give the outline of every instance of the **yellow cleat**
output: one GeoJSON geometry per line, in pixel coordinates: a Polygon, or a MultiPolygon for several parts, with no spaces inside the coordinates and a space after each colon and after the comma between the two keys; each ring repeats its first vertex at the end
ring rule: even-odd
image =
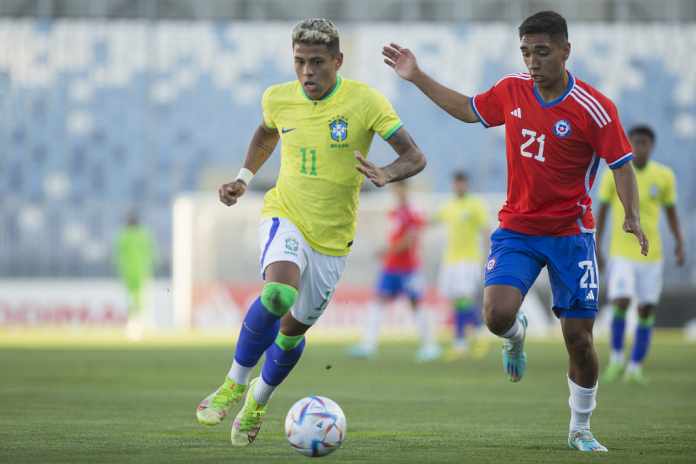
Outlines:
{"type": "Polygon", "coordinates": [[[230,410],[242,397],[246,388],[246,385],[238,385],[230,379],[226,378],[225,383],[199,403],[196,412],[197,421],[203,425],[216,425],[222,422],[228,414],[230,410]]]}
{"type": "Polygon", "coordinates": [[[254,387],[260,378],[257,377],[250,382],[249,388],[242,408],[235,418],[232,426],[230,439],[233,446],[242,447],[252,444],[255,440],[261,428],[263,418],[266,413],[267,405],[261,405],[257,403],[253,396],[254,387]]]}

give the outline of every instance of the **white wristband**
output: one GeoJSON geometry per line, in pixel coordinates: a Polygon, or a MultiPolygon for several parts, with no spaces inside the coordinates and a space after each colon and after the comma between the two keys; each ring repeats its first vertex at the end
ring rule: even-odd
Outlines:
{"type": "Polygon", "coordinates": [[[250,171],[251,170],[245,168],[241,168],[235,180],[242,180],[248,187],[254,175],[254,173],[250,171]]]}

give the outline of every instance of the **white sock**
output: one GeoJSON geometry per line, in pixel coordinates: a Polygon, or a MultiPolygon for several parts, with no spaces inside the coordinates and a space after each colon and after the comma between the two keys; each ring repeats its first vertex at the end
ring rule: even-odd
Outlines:
{"type": "Polygon", "coordinates": [[[253,368],[243,366],[239,364],[234,360],[230,369],[228,373],[227,377],[233,380],[236,384],[241,385],[248,385],[250,376],[253,368]]]}
{"type": "Polygon", "coordinates": [[[576,384],[568,377],[568,384],[570,392],[569,403],[571,411],[571,418],[569,428],[570,432],[582,430],[590,431],[590,418],[596,406],[597,384],[591,388],[582,387],[576,384]]]}
{"type": "Polygon", "coordinates": [[[514,322],[510,329],[500,336],[503,338],[509,339],[514,342],[520,342],[524,337],[525,331],[524,327],[516,317],[514,322]]]}
{"type": "Polygon", "coordinates": [[[629,373],[632,373],[637,371],[640,370],[641,366],[641,364],[633,361],[630,361],[628,366],[627,369],[629,373]]]}
{"type": "Polygon", "coordinates": [[[263,405],[267,404],[271,397],[277,386],[273,386],[266,383],[261,376],[256,384],[253,392],[253,396],[255,400],[258,404],[263,405]]]}
{"type": "Polygon", "coordinates": [[[624,354],[623,350],[619,351],[616,351],[612,350],[611,352],[610,359],[610,363],[613,364],[623,364],[624,362],[624,354]]]}
{"type": "Polygon", "coordinates": [[[435,338],[429,316],[428,312],[419,307],[414,312],[414,316],[416,327],[418,331],[422,347],[431,347],[435,345],[435,338]]]}
{"type": "Polygon", "coordinates": [[[369,351],[373,351],[378,348],[380,327],[382,321],[384,309],[383,305],[376,302],[368,304],[368,311],[365,330],[363,334],[362,345],[365,350],[369,351]]]}

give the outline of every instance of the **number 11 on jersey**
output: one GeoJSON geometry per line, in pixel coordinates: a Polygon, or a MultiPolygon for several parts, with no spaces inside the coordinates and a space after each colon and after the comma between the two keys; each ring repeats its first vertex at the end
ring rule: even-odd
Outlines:
{"type": "Polygon", "coordinates": [[[303,147],[300,150],[301,159],[300,172],[302,174],[313,176],[317,176],[317,153],[316,149],[311,149],[303,147]],[[307,169],[308,158],[311,158],[309,162],[310,164],[309,173],[307,169]]]}

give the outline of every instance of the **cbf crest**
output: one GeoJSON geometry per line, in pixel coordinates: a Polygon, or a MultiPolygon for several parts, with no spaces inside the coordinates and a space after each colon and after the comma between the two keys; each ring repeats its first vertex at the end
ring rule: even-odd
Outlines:
{"type": "Polygon", "coordinates": [[[330,120],[329,125],[330,133],[332,140],[338,142],[342,142],[346,140],[348,135],[348,122],[345,117],[341,116],[337,116],[330,120]]]}
{"type": "Polygon", "coordinates": [[[570,135],[572,131],[570,123],[566,119],[562,119],[557,121],[554,125],[554,134],[560,138],[564,138],[570,135]]]}

